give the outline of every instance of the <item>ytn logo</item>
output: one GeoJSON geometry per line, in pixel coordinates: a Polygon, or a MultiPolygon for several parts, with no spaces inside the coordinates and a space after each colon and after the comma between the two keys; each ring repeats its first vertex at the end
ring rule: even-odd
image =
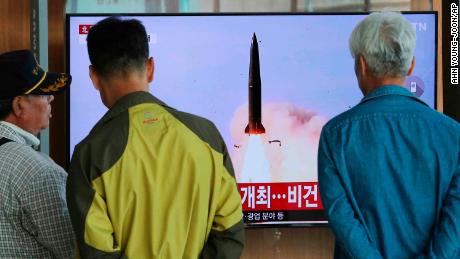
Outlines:
{"type": "Polygon", "coordinates": [[[412,23],[411,23],[415,30],[418,31],[427,31],[427,23],[425,22],[414,22],[412,23]]]}

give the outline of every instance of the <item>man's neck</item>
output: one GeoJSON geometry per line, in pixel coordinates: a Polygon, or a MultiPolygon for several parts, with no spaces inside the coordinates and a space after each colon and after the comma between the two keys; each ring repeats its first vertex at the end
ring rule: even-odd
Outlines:
{"type": "Polygon", "coordinates": [[[405,77],[387,77],[385,78],[374,78],[370,79],[367,83],[367,87],[364,88],[363,92],[364,96],[375,90],[383,86],[388,85],[395,85],[399,86],[404,87],[405,83],[405,77]]]}
{"type": "Polygon", "coordinates": [[[132,87],[128,88],[118,91],[115,92],[111,95],[109,97],[106,104],[107,107],[110,108],[119,100],[123,97],[129,94],[136,92],[148,92],[148,88],[141,87],[133,88],[135,87],[130,88],[132,87]]]}
{"type": "Polygon", "coordinates": [[[13,130],[23,138],[26,144],[35,147],[33,148],[37,148],[39,146],[40,142],[40,140],[33,134],[25,130],[18,125],[9,121],[5,119],[6,120],[0,121],[0,125],[1,124],[5,125],[13,130]]]}
{"type": "Polygon", "coordinates": [[[149,89],[148,82],[145,82],[136,78],[131,78],[128,80],[116,80],[118,79],[111,80],[100,90],[105,91],[104,95],[105,97],[104,104],[110,109],[118,100],[127,95],[131,93],[143,91],[148,93],[149,89]]]}

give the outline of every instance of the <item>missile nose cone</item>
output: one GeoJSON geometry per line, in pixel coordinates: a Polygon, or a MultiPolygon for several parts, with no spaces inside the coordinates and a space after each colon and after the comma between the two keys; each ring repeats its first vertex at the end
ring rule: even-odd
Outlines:
{"type": "Polygon", "coordinates": [[[252,45],[258,44],[257,43],[257,37],[254,31],[252,39],[252,45]]]}

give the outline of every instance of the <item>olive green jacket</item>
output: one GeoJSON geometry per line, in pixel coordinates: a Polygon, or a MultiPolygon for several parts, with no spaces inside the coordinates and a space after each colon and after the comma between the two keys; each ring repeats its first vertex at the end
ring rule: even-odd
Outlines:
{"type": "Polygon", "coordinates": [[[136,92],[121,98],[104,116],[95,126],[87,137],[76,146],[71,162],[67,188],[67,198],[73,226],[77,236],[78,251],[82,258],[136,258],[240,258],[244,242],[244,231],[242,220],[241,198],[238,193],[232,165],[223,140],[213,123],[205,119],[170,108],[147,92],[136,92]]]}

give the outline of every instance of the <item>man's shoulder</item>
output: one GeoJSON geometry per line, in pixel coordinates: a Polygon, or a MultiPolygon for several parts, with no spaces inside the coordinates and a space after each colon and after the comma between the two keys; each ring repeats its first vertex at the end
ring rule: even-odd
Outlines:
{"type": "Polygon", "coordinates": [[[225,145],[219,131],[213,122],[206,118],[197,115],[182,111],[176,110],[171,108],[167,110],[171,115],[203,141],[207,143],[216,150],[220,152],[222,151],[222,147],[225,145]]]}
{"type": "Polygon", "coordinates": [[[171,108],[167,108],[168,112],[181,122],[185,124],[186,126],[190,126],[192,125],[196,127],[202,127],[215,130],[216,128],[213,122],[206,118],[193,114],[183,111],[178,110],[171,108]]]}
{"type": "Polygon", "coordinates": [[[430,117],[433,120],[441,123],[454,128],[459,129],[460,129],[460,124],[459,122],[443,113],[436,110],[427,106],[426,106],[422,108],[425,115],[430,117]]]}
{"type": "Polygon", "coordinates": [[[29,146],[20,143],[10,142],[5,144],[5,148],[0,151],[0,156],[2,161],[3,169],[8,171],[16,175],[16,177],[24,179],[26,182],[30,182],[38,177],[42,178],[53,177],[65,177],[66,174],[63,168],[58,165],[50,158],[47,155],[35,150],[29,146]]]}
{"type": "Polygon", "coordinates": [[[109,111],[94,125],[90,131],[75,147],[74,152],[78,150],[95,149],[99,149],[103,147],[109,146],[113,144],[118,144],[124,140],[126,140],[129,126],[129,113],[128,108],[124,108],[123,110],[119,109],[115,112],[109,111]]]}
{"type": "Polygon", "coordinates": [[[402,119],[413,118],[421,122],[431,126],[436,125],[436,127],[444,127],[447,129],[453,130],[460,134],[460,123],[440,112],[420,102],[415,101],[411,101],[406,104],[408,105],[401,108],[395,109],[391,107],[387,107],[383,106],[379,103],[361,103],[342,113],[334,117],[325,124],[324,129],[327,131],[337,128],[342,127],[347,124],[371,118],[380,119],[385,118],[385,120],[390,117],[397,119],[402,119]]]}
{"type": "Polygon", "coordinates": [[[457,134],[460,135],[460,123],[455,120],[452,118],[444,114],[437,111],[433,110],[431,115],[434,119],[436,124],[434,125],[439,125],[455,131],[456,131],[457,134]]]}
{"type": "Polygon", "coordinates": [[[29,146],[25,144],[16,142],[15,141],[11,141],[5,144],[4,143],[4,148],[2,148],[0,152],[0,156],[3,156],[5,160],[13,161],[20,165],[24,163],[24,162],[28,163],[32,163],[37,165],[47,165],[54,162],[47,157],[43,154],[29,146]]]}
{"type": "Polygon", "coordinates": [[[350,109],[339,114],[335,116],[326,123],[323,127],[323,131],[328,131],[341,126],[342,125],[351,121],[352,119],[357,118],[361,116],[364,116],[364,114],[358,106],[355,106],[350,109]]]}
{"type": "Polygon", "coordinates": [[[75,146],[71,161],[69,170],[72,171],[76,164],[77,165],[86,167],[92,161],[102,168],[110,168],[116,160],[122,155],[128,141],[129,127],[129,115],[127,110],[126,110],[108,119],[102,118],[92,129],[88,135],[75,146]]]}
{"type": "Polygon", "coordinates": [[[432,108],[425,104],[421,104],[420,102],[413,102],[413,109],[408,109],[407,116],[411,116],[419,121],[423,121],[427,127],[431,127],[444,128],[451,133],[455,133],[456,135],[460,135],[460,126],[459,122],[448,116],[432,108]]]}

